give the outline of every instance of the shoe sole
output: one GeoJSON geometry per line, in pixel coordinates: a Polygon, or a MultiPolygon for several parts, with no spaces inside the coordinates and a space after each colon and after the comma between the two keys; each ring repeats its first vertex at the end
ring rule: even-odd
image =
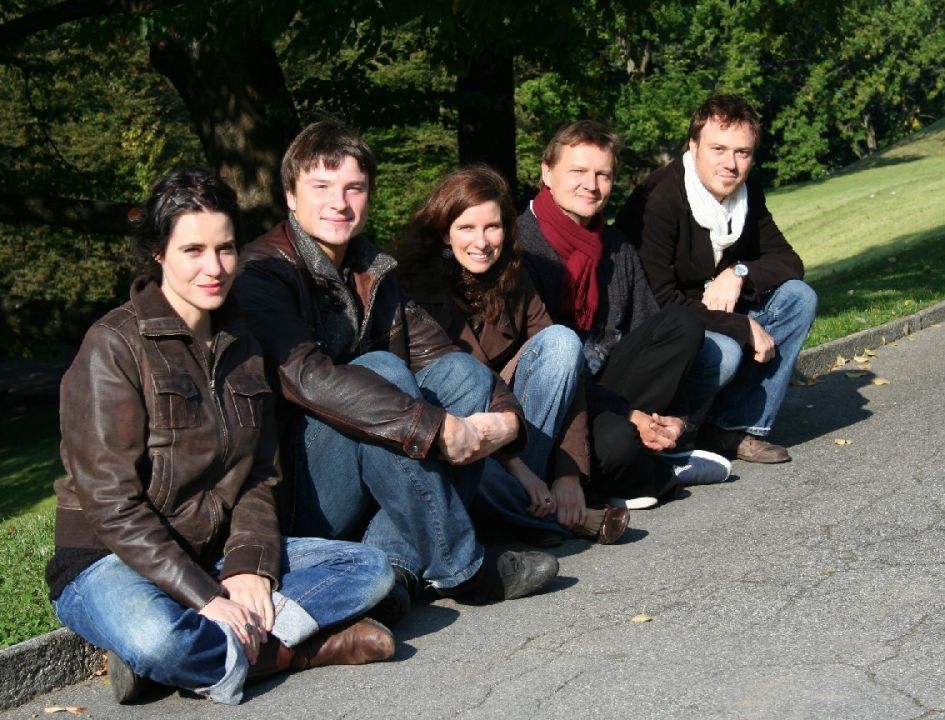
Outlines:
{"type": "Polygon", "coordinates": [[[649,496],[643,496],[635,498],[626,498],[612,497],[607,499],[607,504],[617,507],[624,507],[633,510],[639,510],[652,508],[658,504],[658,498],[649,496]]]}

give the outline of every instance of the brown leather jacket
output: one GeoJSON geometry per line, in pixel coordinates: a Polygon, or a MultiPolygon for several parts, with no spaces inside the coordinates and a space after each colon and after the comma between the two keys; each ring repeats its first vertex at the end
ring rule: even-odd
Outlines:
{"type": "Polygon", "coordinates": [[[57,554],[67,549],[107,549],[186,607],[199,609],[225,590],[207,571],[223,555],[222,579],[241,572],[268,576],[276,587],[280,571],[281,540],[273,493],[280,476],[276,461],[277,447],[271,392],[265,380],[262,356],[257,343],[246,331],[231,300],[213,315],[216,332],[210,354],[192,335],[153,280],[138,277],[131,290],[131,301],[107,314],[90,329],[61,386],[62,459],[68,474],[56,482],[57,506],[56,535],[57,554]]]}
{"type": "MultiPolygon", "coordinates": [[[[522,270],[519,285],[498,322],[484,324],[477,336],[469,322],[469,317],[447,291],[417,293],[417,302],[433,316],[457,345],[506,378],[515,370],[511,365],[517,362],[519,351],[529,339],[553,323],[529,276],[522,270]]],[[[580,475],[586,478],[590,473],[590,453],[588,441],[587,408],[583,381],[563,422],[556,445],[552,465],[553,476],[580,475]]]]}
{"type": "MultiPolygon", "coordinates": [[[[302,245],[287,220],[245,247],[241,254],[241,271],[234,288],[251,329],[263,347],[268,367],[278,369],[278,378],[270,377],[293,408],[316,416],[343,432],[391,446],[414,458],[425,458],[434,445],[446,414],[442,408],[403,392],[368,369],[347,363],[370,351],[388,351],[406,360],[414,372],[456,348],[434,320],[403,294],[393,274],[396,262],[361,236],[351,239],[340,274],[319,249],[302,245]]],[[[520,405],[504,383],[497,378],[490,411],[514,411],[519,417],[522,430],[516,444],[524,442],[524,420],[520,405]]]]}

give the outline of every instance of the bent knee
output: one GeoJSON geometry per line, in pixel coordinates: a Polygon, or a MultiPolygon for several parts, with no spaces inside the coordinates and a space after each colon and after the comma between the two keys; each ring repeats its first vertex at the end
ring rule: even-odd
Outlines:
{"type": "Polygon", "coordinates": [[[787,296],[787,302],[795,313],[802,313],[812,320],[815,316],[818,304],[818,298],[815,290],[803,280],[795,279],[784,282],[778,290],[787,296]]]}
{"type": "Polygon", "coordinates": [[[576,333],[571,329],[562,325],[552,325],[545,328],[528,341],[527,350],[536,350],[544,362],[552,363],[560,369],[570,371],[574,369],[583,367],[583,345],[576,333]]]}
{"type": "Polygon", "coordinates": [[[705,324],[693,311],[682,305],[667,305],[662,308],[660,312],[664,319],[663,327],[683,338],[694,348],[698,348],[702,341],[705,331],[705,324]]]}

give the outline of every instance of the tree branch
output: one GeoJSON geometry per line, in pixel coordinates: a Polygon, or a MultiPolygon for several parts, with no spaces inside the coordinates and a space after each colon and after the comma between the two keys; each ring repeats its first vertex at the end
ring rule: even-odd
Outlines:
{"type": "Polygon", "coordinates": [[[30,12],[0,25],[0,47],[20,41],[32,35],[76,20],[125,13],[139,13],[148,12],[175,5],[182,4],[181,0],[65,0],[59,3],[30,12]]]}
{"type": "Polygon", "coordinates": [[[136,208],[135,204],[88,200],[51,196],[29,195],[18,195],[7,193],[0,193],[0,222],[15,224],[49,225],[69,228],[83,232],[117,235],[127,235],[131,233],[131,225],[129,214],[136,208]]]}

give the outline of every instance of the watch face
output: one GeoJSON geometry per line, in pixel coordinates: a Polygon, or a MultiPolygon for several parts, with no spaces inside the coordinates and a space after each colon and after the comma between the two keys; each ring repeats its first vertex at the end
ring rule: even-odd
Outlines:
{"type": "Polygon", "coordinates": [[[748,272],[748,269],[746,265],[742,263],[737,263],[733,269],[736,276],[743,277],[747,276],[748,272]]]}

